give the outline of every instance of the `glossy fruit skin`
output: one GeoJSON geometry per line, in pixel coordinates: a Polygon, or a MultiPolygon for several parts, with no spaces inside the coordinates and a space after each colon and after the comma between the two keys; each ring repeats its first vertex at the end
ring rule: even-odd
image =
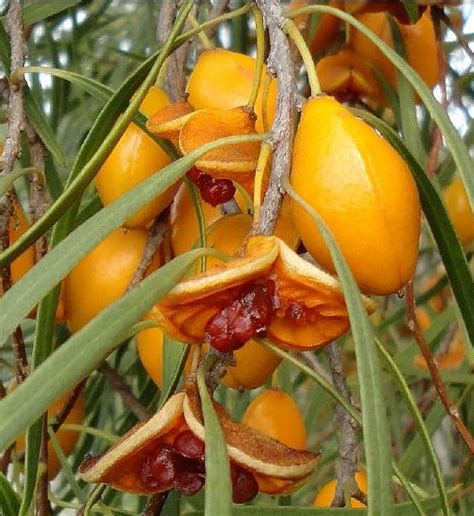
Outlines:
{"type": "MultiPolygon", "coordinates": [[[[56,436],[63,452],[66,456],[70,455],[74,449],[80,436],[80,432],[60,428],[56,434],[56,436]]],[[[79,396],[65,420],[65,424],[82,424],[85,417],[85,394],[82,390],[79,396]]],[[[61,464],[57,456],[51,443],[49,441],[48,446],[48,478],[51,480],[57,475],[61,467],[61,464]]],[[[68,395],[65,395],[54,402],[48,409],[48,417],[52,418],[59,413],[67,400],[68,395]]],[[[22,453],[25,448],[25,439],[23,434],[17,440],[15,444],[15,449],[17,453],[22,453]]]]}
{"type": "MultiPolygon", "coordinates": [[[[295,139],[291,178],[293,187],[319,214],[329,227],[348,263],[361,289],[370,293],[385,295],[398,291],[413,275],[417,259],[421,220],[421,212],[417,189],[408,167],[395,150],[370,127],[356,118],[332,97],[326,96],[308,101],[304,108],[295,139]]],[[[334,267],[325,243],[309,214],[294,201],[292,207],[294,223],[307,250],[325,268],[334,271],[334,267]]]]}
{"type": "MultiPolygon", "coordinates": [[[[80,329],[104,309],[123,295],[139,264],[144,251],[148,235],[146,231],[140,230],[126,230],[119,228],[103,240],[96,248],[77,264],[64,281],[64,298],[66,318],[70,331],[74,333],[80,329]]],[[[157,256],[149,269],[155,268],[160,264],[157,256]]]]}
{"type": "MultiPolygon", "coordinates": [[[[172,161],[162,148],[147,135],[135,124],[131,123],[125,131],[119,141],[102,166],[95,179],[95,184],[99,195],[105,206],[111,203],[167,165],[172,161]]],[[[164,210],[170,203],[179,186],[173,185],[136,213],[125,223],[130,228],[143,227],[164,210]]],[[[160,109],[169,104],[168,98],[165,92],[159,88],[154,86],[148,92],[140,108],[147,116],[151,116],[160,109]]]]}
{"type": "MultiPolygon", "coordinates": [[[[156,385],[161,389],[163,388],[163,363],[164,341],[164,335],[162,330],[156,327],[147,329],[140,332],[136,335],[137,348],[140,360],[148,374],[156,385]]],[[[192,352],[191,350],[185,365],[185,374],[189,374],[191,370],[192,358],[192,352]]],[[[167,345],[175,345],[171,340],[167,345]]]]}
{"type": "MultiPolygon", "coordinates": [[[[10,217],[9,224],[9,243],[12,244],[22,236],[29,227],[29,224],[22,207],[16,200],[13,204],[14,216],[10,217]]],[[[34,266],[35,260],[34,246],[30,247],[11,263],[11,275],[13,284],[15,283],[34,266]]],[[[0,293],[1,291],[1,284],[0,286],[0,293]]]]}
{"type": "Polygon", "coordinates": [[[303,416],[295,402],[290,396],[283,392],[275,389],[268,389],[254,399],[248,407],[242,419],[242,423],[255,429],[281,442],[289,447],[296,449],[306,449],[306,431],[303,416]]]}
{"type": "Polygon", "coordinates": [[[466,245],[474,240],[474,213],[470,207],[468,198],[461,179],[458,176],[446,189],[443,194],[444,200],[447,207],[450,218],[453,223],[462,245],[466,245]]]}
{"type": "MultiPolygon", "coordinates": [[[[246,105],[251,92],[256,63],[255,59],[246,55],[219,48],[202,52],[188,80],[187,90],[189,94],[188,101],[196,109],[210,108],[221,109],[230,109],[246,105]]],[[[276,81],[272,79],[267,101],[267,108],[268,124],[272,123],[275,113],[277,88],[276,81]]],[[[256,128],[257,132],[263,132],[262,111],[263,80],[265,73],[265,69],[262,74],[262,79],[255,107],[257,117],[256,128]]]]}
{"type": "MultiPolygon", "coordinates": [[[[332,501],[334,497],[336,486],[336,480],[332,480],[323,486],[316,496],[313,502],[313,506],[318,507],[331,507],[332,501]]],[[[363,471],[357,471],[355,474],[355,480],[361,491],[365,494],[367,494],[367,474],[363,471]]],[[[351,496],[351,506],[354,508],[363,508],[367,506],[351,496]]]]}
{"type": "MultiPolygon", "coordinates": [[[[439,81],[440,73],[437,56],[437,49],[435,32],[429,8],[414,25],[406,25],[396,22],[402,34],[407,54],[409,64],[421,77],[430,88],[434,87],[439,81]]],[[[372,42],[364,35],[355,29],[351,29],[350,36],[350,44],[357,54],[366,58],[370,61],[385,75],[392,85],[396,87],[396,70],[392,64],[372,42]]],[[[356,18],[379,37],[387,44],[393,48],[394,46],[389,23],[384,12],[358,14],[356,18]]]]}

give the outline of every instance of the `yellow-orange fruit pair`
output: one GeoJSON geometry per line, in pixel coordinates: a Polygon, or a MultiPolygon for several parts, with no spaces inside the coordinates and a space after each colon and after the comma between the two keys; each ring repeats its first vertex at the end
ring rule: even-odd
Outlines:
{"type": "Polygon", "coordinates": [[[450,218],[457,232],[462,245],[467,245],[474,240],[474,213],[470,207],[468,198],[461,179],[458,176],[446,189],[443,194],[450,218]]]}
{"type": "MultiPolygon", "coordinates": [[[[408,62],[430,88],[434,87],[439,82],[440,72],[438,63],[436,37],[430,9],[427,9],[417,22],[413,25],[396,22],[401,33],[407,54],[408,62]]],[[[350,45],[356,53],[370,61],[396,88],[396,70],[393,65],[378,48],[377,46],[358,30],[351,28],[350,37],[350,45]]],[[[394,47],[390,24],[384,12],[358,14],[357,19],[380,38],[389,46],[394,47]]]]}
{"type": "MultiPolygon", "coordinates": [[[[80,435],[78,431],[61,428],[55,433],[65,457],[69,455],[73,452],[80,435]]],[[[64,424],[82,424],[85,417],[85,394],[82,390],[76,401],[64,421],[64,424]]],[[[51,480],[57,475],[61,467],[61,464],[50,441],[48,443],[48,459],[47,463],[48,473],[48,478],[51,480]]],[[[54,402],[48,409],[48,418],[51,419],[58,415],[67,401],[69,395],[65,395],[54,402]]],[[[15,451],[19,454],[25,451],[25,438],[23,434],[17,440],[15,444],[15,451]]],[[[13,384],[9,387],[9,391],[15,389],[17,384],[13,384]]]]}
{"type": "MultiPolygon", "coordinates": [[[[332,97],[322,96],[308,101],[303,110],[295,139],[291,178],[292,185],[299,195],[308,202],[323,219],[335,238],[356,280],[363,291],[383,295],[398,291],[413,275],[417,259],[421,219],[420,203],[415,183],[406,164],[394,149],[369,126],[355,117],[332,97]]],[[[308,212],[294,201],[292,207],[295,226],[306,248],[319,264],[334,272],[334,267],[327,247],[322,236],[308,212]]]]}
{"type": "MultiPolygon", "coordinates": [[[[75,333],[108,306],[121,297],[125,292],[140,262],[143,255],[148,236],[147,232],[143,230],[131,230],[117,229],[103,240],[98,246],[79,262],[64,280],[64,298],[66,318],[70,331],[75,333]]],[[[156,255],[149,269],[157,268],[159,264],[159,259],[156,255]]]]}
{"type": "MultiPolygon", "coordinates": [[[[248,102],[252,88],[255,72],[256,60],[246,55],[222,49],[206,50],[200,55],[190,76],[187,87],[189,103],[196,109],[230,109],[245,106],[248,102]]],[[[272,79],[266,103],[268,123],[272,124],[274,118],[276,103],[276,81],[272,79]]],[[[255,112],[257,116],[256,127],[257,132],[263,132],[262,108],[263,102],[263,84],[266,71],[264,68],[255,108],[255,112]]]]}
{"type": "MultiPolygon", "coordinates": [[[[13,201],[13,216],[10,217],[8,230],[9,236],[9,244],[11,245],[22,236],[29,227],[29,224],[22,207],[17,201],[13,201]]],[[[28,272],[34,265],[35,261],[35,256],[34,247],[32,246],[26,250],[17,258],[11,263],[11,276],[13,284],[20,280],[22,276],[28,272]]],[[[2,286],[0,281],[0,295],[2,292],[2,286]]]]}
{"type": "MultiPolygon", "coordinates": [[[[103,164],[95,179],[95,184],[99,195],[104,205],[108,205],[151,176],[159,171],[172,161],[163,149],[135,124],[131,123],[125,131],[119,141],[103,164]]],[[[129,227],[143,227],[164,210],[170,203],[177,189],[177,185],[173,185],[146,205],[131,217],[125,224],[129,227]]],[[[165,92],[157,87],[153,86],[146,95],[139,109],[146,115],[150,116],[170,103],[165,92]]]]}
{"type": "MultiPolygon", "coordinates": [[[[337,480],[332,480],[323,486],[314,499],[313,504],[316,507],[331,507],[332,502],[335,494],[337,480]]],[[[355,480],[362,493],[367,494],[368,489],[367,482],[367,474],[363,471],[357,471],[355,474],[355,480]]],[[[352,508],[363,508],[367,506],[352,496],[350,499],[352,508]]]]}

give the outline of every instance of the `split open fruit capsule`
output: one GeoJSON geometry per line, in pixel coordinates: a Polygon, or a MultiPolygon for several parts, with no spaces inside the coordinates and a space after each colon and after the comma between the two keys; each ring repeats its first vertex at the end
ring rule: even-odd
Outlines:
{"type": "MultiPolygon", "coordinates": [[[[64,299],[66,319],[71,332],[76,332],[107,307],[121,297],[125,292],[140,262],[144,252],[148,236],[148,232],[141,230],[126,230],[119,228],[108,236],[91,252],[76,265],[64,280],[64,299]]],[[[161,264],[157,254],[150,266],[150,270],[156,269],[161,264]]]]}
{"type": "MultiPolygon", "coordinates": [[[[430,9],[427,9],[416,23],[412,25],[396,22],[401,32],[406,51],[409,64],[421,77],[430,89],[438,83],[440,75],[437,53],[436,37],[430,9]]],[[[350,35],[350,45],[356,53],[370,61],[390,82],[395,87],[396,85],[396,69],[375,44],[370,41],[367,37],[355,28],[351,28],[350,35]]],[[[385,12],[372,12],[357,14],[357,19],[393,49],[394,45],[389,21],[386,16],[385,12]]]]}
{"type": "MultiPolygon", "coordinates": [[[[206,50],[200,55],[188,81],[187,90],[189,94],[188,102],[196,109],[230,109],[245,106],[249,100],[255,74],[256,60],[246,55],[223,49],[206,50]]],[[[272,124],[275,112],[277,87],[276,81],[272,79],[267,100],[267,106],[268,124],[272,124]]],[[[263,80],[266,72],[264,68],[255,108],[255,112],[257,116],[256,127],[257,132],[263,132],[262,109],[263,80]]]]}
{"type": "MultiPolygon", "coordinates": [[[[131,123],[127,128],[120,139],[103,164],[95,178],[95,183],[99,196],[105,206],[113,202],[133,188],[159,171],[172,161],[163,149],[135,124],[131,123]]],[[[170,203],[179,185],[173,185],[164,192],[158,196],[132,216],[126,223],[129,228],[143,227],[164,210],[170,203]]],[[[165,92],[157,87],[153,86],[146,95],[139,109],[146,115],[150,116],[170,103],[165,92]]]]}
{"type": "MultiPolygon", "coordinates": [[[[332,480],[323,486],[314,499],[313,504],[316,507],[331,507],[332,502],[335,494],[337,480],[332,480]]],[[[355,480],[361,492],[367,495],[367,474],[363,471],[357,471],[355,474],[355,480]]],[[[356,508],[363,508],[367,506],[352,496],[350,499],[351,507],[356,508]]]]}
{"type": "Polygon", "coordinates": [[[474,240],[474,213],[470,207],[468,198],[461,179],[458,176],[446,189],[443,194],[449,215],[458,235],[462,245],[467,245],[474,240]]]}
{"type": "MultiPolygon", "coordinates": [[[[200,398],[196,383],[188,380],[183,391],[171,397],[159,412],[146,422],[136,426],[99,458],[86,458],[80,468],[80,475],[84,481],[96,483],[105,483],[117,489],[137,494],[152,494],[174,489],[186,496],[195,494],[203,487],[206,479],[205,456],[205,432],[200,398]]],[[[293,449],[253,429],[232,421],[223,407],[214,403],[227,447],[231,472],[232,496],[234,503],[246,503],[255,497],[258,491],[276,493],[265,488],[265,481],[274,486],[278,484],[278,494],[292,492],[306,482],[317,464],[318,455],[309,451],[293,449]]]]}
{"type": "MultiPolygon", "coordinates": [[[[22,207],[16,199],[13,203],[13,215],[10,217],[8,230],[9,238],[9,244],[11,245],[22,236],[29,227],[29,224],[22,207]]],[[[17,258],[11,263],[11,276],[13,284],[20,280],[22,276],[28,272],[34,265],[35,261],[35,256],[34,247],[32,246],[26,250],[17,258]]],[[[2,293],[2,285],[0,281],[0,296],[2,293]]]]}
{"type": "MultiPolygon", "coordinates": [[[[291,183],[296,191],[322,218],[333,234],[356,280],[363,291],[383,295],[398,291],[412,277],[417,259],[421,220],[421,211],[416,185],[406,164],[395,150],[368,125],[355,117],[332,97],[322,96],[308,101],[304,107],[295,138],[291,176],[291,183]]],[[[334,267],[327,247],[310,214],[293,200],[292,207],[295,226],[308,252],[325,268],[334,271],[334,267]]]]}
{"type": "MultiPolygon", "coordinates": [[[[78,431],[61,428],[55,433],[62,451],[66,457],[70,455],[73,451],[81,434],[78,431]]],[[[65,424],[82,424],[85,417],[85,394],[82,390],[63,423],[65,424]]],[[[48,443],[48,459],[47,463],[48,473],[48,478],[51,480],[56,476],[61,468],[61,464],[50,441],[48,443]]],[[[67,394],[54,402],[48,409],[48,418],[51,419],[58,415],[69,398],[67,394]]],[[[17,454],[23,453],[25,449],[25,438],[22,434],[17,440],[15,444],[15,450],[17,454]]],[[[9,391],[15,387],[10,386],[9,391]]]]}
{"type": "Polygon", "coordinates": [[[307,445],[306,440],[306,430],[303,416],[299,408],[293,399],[287,394],[281,391],[274,389],[269,389],[258,395],[250,404],[243,415],[242,423],[263,433],[283,443],[292,448],[299,449],[305,449],[307,445]]]}

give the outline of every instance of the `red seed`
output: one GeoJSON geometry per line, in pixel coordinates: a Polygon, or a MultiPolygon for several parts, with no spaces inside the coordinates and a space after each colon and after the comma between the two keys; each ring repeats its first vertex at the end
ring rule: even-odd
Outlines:
{"type": "Polygon", "coordinates": [[[174,480],[178,474],[180,469],[180,457],[169,448],[159,447],[145,459],[140,468],[138,477],[141,485],[146,489],[151,490],[165,490],[171,488],[174,480]]]}
{"type": "Polygon", "coordinates": [[[190,496],[195,494],[200,491],[203,486],[205,482],[205,477],[201,474],[186,471],[178,475],[174,483],[175,489],[185,496],[190,496]]]}
{"type": "Polygon", "coordinates": [[[185,174],[189,179],[198,186],[202,199],[213,206],[217,206],[230,200],[234,197],[236,190],[231,180],[225,179],[218,179],[209,174],[207,174],[194,167],[185,174]]]}
{"type": "Polygon", "coordinates": [[[252,473],[235,464],[231,464],[231,473],[232,491],[233,503],[245,503],[253,499],[258,494],[258,485],[252,473]]]}
{"type": "Polygon", "coordinates": [[[182,432],[177,435],[174,441],[173,446],[176,452],[185,457],[193,459],[202,459],[204,456],[205,448],[204,443],[193,434],[190,430],[187,430],[182,432]]]}

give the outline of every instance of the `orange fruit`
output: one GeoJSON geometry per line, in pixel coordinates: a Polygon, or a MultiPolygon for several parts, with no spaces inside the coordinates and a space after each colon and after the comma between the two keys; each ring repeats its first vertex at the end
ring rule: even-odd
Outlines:
{"type": "MultiPolygon", "coordinates": [[[[135,124],[131,123],[125,131],[119,141],[103,164],[95,178],[95,183],[99,196],[105,206],[113,202],[143,181],[147,179],[171,162],[170,158],[163,149],[135,124]]],[[[170,203],[179,185],[173,185],[138,211],[125,223],[129,227],[143,227],[164,210],[170,203]]],[[[139,109],[148,116],[152,115],[170,102],[165,92],[154,85],[148,92],[139,109]]]]}
{"type": "Polygon", "coordinates": [[[452,183],[447,187],[443,194],[444,199],[449,215],[458,235],[462,245],[466,245],[474,240],[474,213],[470,207],[468,198],[461,179],[457,176],[452,183]]]}
{"type": "MultiPolygon", "coordinates": [[[[316,496],[313,502],[313,506],[318,507],[331,507],[335,492],[337,480],[332,480],[323,486],[316,496]]],[[[360,490],[365,494],[367,494],[367,474],[363,471],[357,471],[355,474],[355,480],[360,490]]],[[[365,504],[352,497],[350,498],[352,508],[363,508],[367,506],[365,504]]]]}
{"type": "MultiPolygon", "coordinates": [[[[70,331],[75,333],[103,310],[122,296],[125,292],[141,260],[144,251],[148,236],[147,232],[143,230],[126,230],[119,228],[109,235],[92,251],[75,266],[64,281],[64,302],[66,318],[70,331]]],[[[154,260],[150,268],[156,268],[160,265],[158,255],[154,260]]]]}
{"type": "Polygon", "coordinates": [[[254,399],[248,407],[242,419],[242,423],[255,429],[281,442],[294,449],[306,449],[306,431],[303,416],[295,402],[289,395],[281,391],[274,389],[268,389],[254,399]]]}
{"type": "MultiPolygon", "coordinates": [[[[367,292],[383,295],[398,291],[413,275],[417,259],[421,220],[421,211],[416,184],[406,164],[394,149],[369,126],[355,117],[332,97],[325,96],[309,100],[304,107],[296,135],[293,154],[291,181],[296,192],[312,206],[329,227],[349,265],[361,289],[367,292]]],[[[298,203],[292,202],[292,209],[295,226],[307,251],[324,267],[334,272],[334,267],[327,247],[323,238],[310,215],[298,203]]]]}

